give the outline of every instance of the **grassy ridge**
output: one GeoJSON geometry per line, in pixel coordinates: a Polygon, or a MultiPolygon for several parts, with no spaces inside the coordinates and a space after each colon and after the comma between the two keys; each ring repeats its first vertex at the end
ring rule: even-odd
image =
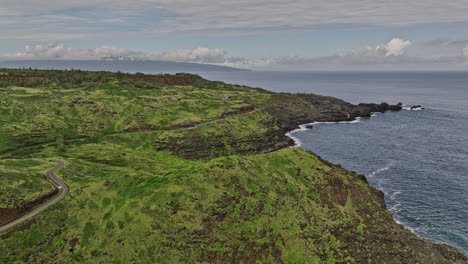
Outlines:
{"type": "MultiPolygon", "coordinates": [[[[70,76],[78,76],[75,81],[59,78],[64,72],[30,71],[21,71],[23,78],[28,78],[28,74],[48,79],[46,85],[39,83],[30,87],[11,86],[19,81],[0,82],[0,132],[2,136],[0,140],[0,152],[9,149],[27,146],[37,143],[53,142],[59,140],[130,131],[153,130],[161,130],[168,126],[180,123],[203,122],[219,118],[224,113],[236,113],[243,105],[263,105],[269,97],[269,93],[263,92],[242,87],[217,83],[204,83],[198,79],[199,86],[170,86],[148,81],[144,81],[132,76],[111,75],[107,73],[97,73],[93,74],[85,72],[69,73],[70,76]],[[221,100],[220,95],[230,97],[228,102],[221,100]]],[[[10,70],[14,76],[21,75],[16,71],[10,70]]]]}
{"type": "MultiPolygon", "coordinates": [[[[332,175],[343,181],[355,181],[354,176],[342,172],[337,172],[322,163],[315,157],[297,149],[289,149],[258,156],[231,156],[205,161],[189,161],[145,146],[132,150],[133,140],[119,136],[112,136],[99,143],[84,144],[68,148],[62,155],[69,164],[59,173],[70,186],[71,191],[61,204],[39,216],[37,222],[26,231],[13,233],[7,240],[0,242],[3,252],[11,252],[29,246],[28,251],[35,253],[25,259],[29,262],[37,258],[47,262],[57,258],[65,261],[71,258],[78,262],[107,262],[118,259],[117,263],[126,263],[136,260],[146,263],[163,263],[186,262],[191,260],[249,262],[254,259],[272,262],[282,259],[290,263],[300,263],[314,259],[318,262],[323,257],[330,260],[352,260],[339,247],[339,240],[332,245],[328,242],[338,240],[331,232],[331,227],[349,223],[358,223],[362,220],[355,212],[351,200],[341,207],[331,209],[322,205],[324,201],[332,203],[335,198],[326,196],[322,189],[329,185],[325,175],[332,175]],[[341,220],[341,212],[349,216],[341,220]],[[312,244],[308,236],[315,237],[312,244]],[[123,140],[128,140],[129,144],[122,144],[123,140]]],[[[44,149],[40,155],[55,155],[53,147],[44,149]]],[[[7,262],[19,259],[20,255],[3,259],[7,262]]],[[[152,138],[146,135],[136,139],[139,143],[144,142],[141,138],[152,138]]],[[[360,232],[354,231],[355,235],[362,236],[360,232]]]]}
{"type": "Polygon", "coordinates": [[[382,194],[367,184],[364,178],[296,148],[288,148],[266,153],[285,145],[284,128],[314,118],[344,118],[355,112],[354,106],[336,99],[311,95],[305,96],[273,94],[262,90],[204,80],[197,76],[183,74],[161,79],[184,84],[162,84],[138,74],[67,71],[0,70],[0,76],[10,76],[0,80],[0,184],[3,188],[0,202],[5,208],[32,201],[49,186],[39,174],[51,166],[48,159],[66,160],[66,166],[56,173],[70,186],[70,192],[63,200],[15,230],[0,235],[0,263],[364,263],[466,263],[461,254],[446,246],[435,246],[419,239],[395,223],[385,207],[382,194]]]}

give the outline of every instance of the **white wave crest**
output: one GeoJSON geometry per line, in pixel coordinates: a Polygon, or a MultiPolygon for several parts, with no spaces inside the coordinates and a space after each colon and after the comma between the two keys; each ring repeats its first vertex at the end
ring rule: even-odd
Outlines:
{"type": "Polygon", "coordinates": [[[402,191],[397,191],[393,192],[390,196],[390,199],[393,201],[395,201],[396,196],[402,193],[400,192],[402,191]]]}
{"type": "Polygon", "coordinates": [[[405,106],[401,109],[408,111],[415,111],[424,110],[425,108],[421,106],[419,107],[415,107],[405,106]]]}
{"type": "Polygon", "coordinates": [[[387,210],[393,213],[393,214],[397,214],[401,209],[401,207],[400,209],[401,205],[400,203],[396,203],[396,204],[392,206],[392,207],[387,210]]]}
{"type": "Polygon", "coordinates": [[[316,125],[321,124],[351,124],[360,122],[361,118],[359,117],[358,117],[354,120],[349,121],[329,122],[314,122],[306,124],[300,125],[299,124],[299,128],[291,131],[285,134],[288,137],[294,140],[295,144],[293,147],[300,147],[302,146],[302,142],[296,137],[292,134],[294,134],[298,132],[309,130],[308,126],[316,125]]]}
{"type": "Polygon", "coordinates": [[[408,225],[402,222],[398,219],[397,219],[394,214],[394,218],[395,222],[396,222],[401,225],[402,225],[407,229],[413,233],[416,234],[417,228],[416,229],[411,227],[408,225]]]}
{"type": "Polygon", "coordinates": [[[302,142],[300,139],[292,135],[295,132],[299,131],[299,129],[292,131],[285,134],[288,137],[292,139],[295,143],[295,145],[291,147],[301,147],[303,143],[302,142]]]}
{"type": "Polygon", "coordinates": [[[394,163],[393,159],[390,163],[385,166],[374,171],[367,176],[369,177],[373,177],[381,173],[382,172],[387,170],[391,168],[391,165],[392,167],[394,163]]]}
{"type": "Polygon", "coordinates": [[[300,125],[303,126],[312,125],[316,124],[314,125],[321,124],[350,124],[357,123],[361,121],[361,117],[357,117],[355,120],[347,121],[331,122],[315,122],[308,124],[304,125],[300,125]]]}

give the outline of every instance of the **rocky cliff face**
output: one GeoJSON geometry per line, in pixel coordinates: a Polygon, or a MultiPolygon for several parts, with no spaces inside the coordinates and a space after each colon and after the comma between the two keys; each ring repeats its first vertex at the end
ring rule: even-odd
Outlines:
{"type": "Polygon", "coordinates": [[[399,111],[402,110],[401,105],[390,105],[386,103],[377,104],[367,103],[362,103],[358,105],[354,105],[339,99],[331,97],[321,96],[310,94],[279,94],[272,96],[272,105],[265,110],[279,120],[285,130],[292,130],[301,124],[315,122],[329,122],[350,121],[354,120],[358,117],[370,117],[373,112],[399,111]]]}
{"type": "MultiPolygon", "coordinates": [[[[355,184],[346,183],[339,178],[331,177],[328,180],[326,186],[322,192],[323,196],[331,200],[335,204],[346,207],[348,203],[352,203],[357,213],[363,221],[362,223],[367,231],[364,239],[353,233],[348,230],[356,228],[356,224],[351,224],[331,232],[341,241],[346,241],[346,246],[357,263],[453,263],[468,263],[468,259],[461,252],[450,246],[442,244],[435,244],[418,237],[402,225],[395,222],[391,213],[387,211],[383,192],[368,185],[367,181],[364,175],[359,175],[351,173],[355,180],[355,184]],[[360,180],[365,182],[371,192],[366,192],[364,188],[358,184],[360,180]]],[[[333,168],[336,174],[344,173],[350,173],[338,165],[332,164],[318,157],[323,163],[333,168]]],[[[310,154],[315,156],[315,154],[310,152],[310,154]]]]}

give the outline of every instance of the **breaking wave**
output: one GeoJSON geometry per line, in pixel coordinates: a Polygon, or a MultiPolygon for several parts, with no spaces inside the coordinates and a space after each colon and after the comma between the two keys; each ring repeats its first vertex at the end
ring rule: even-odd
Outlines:
{"type": "Polygon", "coordinates": [[[393,166],[394,162],[393,159],[390,163],[385,166],[374,171],[369,174],[368,177],[373,177],[381,173],[381,172],[385,171],[389,169],[393,166]]]}
{"type": "Polygon", "coordinates": [[[300,127],[285,134],[285,135],[290,138],[294,140],[295,144],[293,147],[301,147],[303,143],[301,142],[299,138],[298,138],[293,135],[298,132],[309,130],[308,126],[323,124],[350,124],[357,123],[361,121],[361,119],[362,118],[358,117],[354,120],[349,121],[329,122],[314,122],[301,125],[298,126],[300,127]]]}

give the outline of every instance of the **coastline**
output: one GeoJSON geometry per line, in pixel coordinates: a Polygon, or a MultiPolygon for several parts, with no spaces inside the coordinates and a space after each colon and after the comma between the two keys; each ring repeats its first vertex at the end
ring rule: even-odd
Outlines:
{"type": "MultiPolygon", "coordinates": [[[[327,122],[313,122],[300,125],[299,124],[299,128],[298,128],[286,133],[285,135],[290,138],[295,142],[294,146],[289,146],[292,147],[301,147],[302,145],[302,141],[293,135],[294,134],[298,132],[310,130],[311,128],[306,127],[321,124],[351,124],[360,122],[361,118],[362,117],[356,117],[354,120],[348,121],[327,122]]],[[[371,117],[375,117],[375,113],[372,113],[371,117]]]]}
{"type": "Polygon", "coordinates": [[[295,262],[300,263],[467,263],[467,258],[453,247],[435,244],[418,238],[396,222],[386,207],[383,193],[369,185],[366,178],[327,161],[313,153],[292,147],[296,143],[285,134],[312,122],[353,122],[362,117],[371,117],[374,112],[397,111],[402,109],[401,105],[375,104],[352,104],[336,98],[311,94],[287,94],[205,80],[197,76],[186,74],[168,77],[77,71],[48,71],[10,70],[14,76],[25,76],[7,81],[2,92],[21,109],[42,90],[47,91],[51,79],[57,81],[57,91],[74,93],[42,93],[36,111],[10,111],[21,114],[22,119],[12,115],[8,126],[1,127],[6,131],[15,126],[24,127],[21,134],[10,138],[4,149],[20,146],[36,146],[62,135],[61,131],[47,125],[47,121],[74,116],[64,119],[69,136],[83,136],[79,141],[71,137],[47,146],[22,149],[3,157],[23,161],[36,157],[66,157],[72,163],[60,173],[71,187],[70,199],[65,199],[52,210],[44,211],[36,225],[27,226],[28,232],[42,234],[32,247],[23,247],[22,232],[13,232],[10,237],[0,241],[1,257],[16,260],[44,262],[72,257],[75,251],[91,261],[113,256],[129,262],[133,259],[153,262],[176,257],[180,262],[279,263],[295,262]],[[139,247],[157,247],[161,249],[142,260],[132,244],[108,235],[117,231],[139,247]],[[50,254],[43,254],[43,245],[60,239],[69,249],[50,244],[50,254]],[[39,112],[48,117],[36,121],[43,129],[39,131],[23,120],[34,120],[39,112]],[[103,254],[94,254],[95,242],[105,238],[110,242],[99,248],[103,254]],[[7,87],[20,84],[26,86],[21,94],[7,87]],[[63,225],[48,225],[59,218],[63,225]],[[54,111],[58,104],[63,106],[61,112],[54,111]],[[29,93],[29,86],[34,86],[34,93],[29,93]],[[182,81],[166,83],[168,79],[182,81]],[[28,78],[34,82],[20,82],[28,78]]]}
{"type": "MultiPolygon", "coordinates": [[[[359,116],[353,117],[355,118],[351,120],[333,121],[316,121],[305,123],[298,125],[298,127],[292,130],[285,133],[285,137],[286,136],[292,139],[295,143],[293,147],[301,147],[302,143],[298,138],[293,135],[297,132],[304,131],[311,129],[306,127],[309,126],[324,124],[352,124],[360,122],[363,118],[369,118],[375,117],[379,114],[385,113],[383,112],[370,112],[370,115],[363,116],[359,116]]],[[[404,106],[402,105],[400,110],[390,110],[393,111],[419,111],[427,109],[421,106],[404,106]]]]}
{"type": "MultiPolygon", "coordinates": [[[[315,129],[311,126],[323,124],[352,124],[359,123],[363,118],[358,116],[352,120],[336,121],[318,121],[301,124],[297,128],[285,133],[285,137],[286,136],[294,141],[294,145],[288,146],[291,148],[301,148],[302,150],[303,142],[299,138],[294,136],[294,134],[300,132],[315,129]]],[[[443,245],[454,249],[460,252],[464,255],[466,260],[468,254],[461,249],[447,242],[434,240],[427,238],[419,236],[414,229],[397,220],[394,216],[395,215],[391,212],[391,208],[387,208],[386,202],[384,201],[386,210],[392,213],[393,219],[397,224],[403,227],[410,232],[419,239],[428,243],[436,245],[443,245]]],[[[402,109],[399,111],[419,111],[427,109],[425,107],[419,106],[402,106],[402,109]]],[[[329,161],[324,159],[313,152],[308,150],[306,151],[321,158],[323,162],[342,168],[341,165],[334,164],[329,161]]],[[[362,177],[366,178],[366,182],[373,188],[382,192],[383,197],[384,196],[383,191],[372,185],[368,183],[367,178],[374,175],[359,175],[362,177]]],[[[373,112],[368,116],[364,117],[369,119],[377,116],[377,114],[385,113],[386,112],[373,112]]],[[[378,169],[378,173],[379,171],[386,170],[392,165],[388,165],[382,169],[378,169]]],[[[347,171],[349,169],[343,168],[347,171]]]]}

